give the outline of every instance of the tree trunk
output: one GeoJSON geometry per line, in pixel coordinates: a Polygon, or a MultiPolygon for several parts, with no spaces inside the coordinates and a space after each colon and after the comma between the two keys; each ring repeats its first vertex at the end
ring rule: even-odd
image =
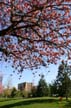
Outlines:
{"type": "Polygon", "coordinates": [[[66,90],[66,101],[68,101],[68,92],[66,90]]]}

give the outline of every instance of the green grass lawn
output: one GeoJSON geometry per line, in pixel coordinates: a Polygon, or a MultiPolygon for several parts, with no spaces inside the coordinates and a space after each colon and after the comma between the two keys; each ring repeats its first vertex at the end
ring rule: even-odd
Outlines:
{"type": "Polygon", "coordinates": [[[0,99],[0,108],[71,108],[71,101],[69,98],[69,102],[66,102],[64,98],[62,101],[61,100],[60,102],[58,98],[50,98],[44,97],[42,98],[34,98],[24,99],[18,98],[14,99],[16,98],[12,99],[0,99]]]}

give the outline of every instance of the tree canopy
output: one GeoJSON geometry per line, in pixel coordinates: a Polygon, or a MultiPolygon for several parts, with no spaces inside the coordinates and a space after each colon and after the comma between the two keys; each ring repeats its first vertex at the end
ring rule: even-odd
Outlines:
{"type": "Polygon", "coordinates": [[[12,66],[19,70],[19,72],[21,72],[26,68],[31,68],[38,67],[41,65],[46,66],[48,62],[49,63],[55,63],[56,65],[57,60],[60,59],[60,55],[61,56],[68,53],[69,55],[71,52],[70,53],[71,47],[71,0],[0,0],[0,60],[4,60],[12,63],[12,66]]]}

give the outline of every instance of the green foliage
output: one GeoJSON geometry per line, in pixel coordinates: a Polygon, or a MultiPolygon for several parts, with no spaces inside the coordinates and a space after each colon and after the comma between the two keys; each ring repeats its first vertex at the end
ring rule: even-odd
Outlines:
{"type": "Polygon", "coordinates": [[[11,93],[11,97],[15,97],[17,93],[17,91],[15,87],[13,87],[11,93]]]}
{"type": "Polygon", "coordinates": [[[23,91],[17,90],[16,93],[15,97],[23,97],[22,92],[23,91]]]}
{"type": "Polygon", "coordinates": [[[56,96],[54,97],[58,96],[57,87],[55,82],[53,82],[53,83],[49,85],[50,91],[50,96],[56,96]]]}
{"type": "Polygon", "coordinates": [[[41,80],[40,78],[37,88],[37,93],[36,91],[37,95],[37,96],[41,97],[44,96],[48,96],[48,87],[46,82],[43,76],[41,76],[41,80]]]}
{"type": "Polygon", "coordinates": [[[22,91],[17,90],[14,86],[13,88],[10,89],[6,88],[8,89],[4,89],[2,96],[3,97],[9,98],[10,96],[10,98],[19,97],[23,97],[22,91]]]}
{"type": "Polygon", "coordinates": [[[54,92],[54,94],[58,94],[58,95],[63,97],[64,95],[67,99],[70,94],[71,87],[71,83],[70,76],[71,71],[70,67],[66,64],[68,63],[66,63],[62,61],[62,62],[59,67],[58,70],[58,74],[56,78],[56,79],[51,87],[51,91],[53,95],[54,92]]]}

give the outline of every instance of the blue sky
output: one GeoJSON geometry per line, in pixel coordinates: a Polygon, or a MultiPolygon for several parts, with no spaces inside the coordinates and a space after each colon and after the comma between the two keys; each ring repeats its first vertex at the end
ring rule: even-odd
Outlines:
{"type": "Polygon", "coordinates": [[[9,65],[11,64],[7,64],[3,62],[0,62],[0,73],[4,74],[3,75],[3,85],[6,86],[7,86],[8,82],[9,82],[11,86],[15,86],[17,88],[18,83],[25,82],[32,82],[36,85],[37,85],[40,78],[40,74],[44,74],[45,75],[45,79],[47,83],[51,83],[56,77],[57,73],[59,64],[58,62],[58,65],[54,65],[52,64],[48,67],[47,68],[41,67],[40,69],[31,71],[32,70],[26,69],[22,74],[22,76],[20,80],[19,79],[19,75],[18,77],[17,70],[12,76],[10,75],[14,72],[12,72],[13,70],[11,66],[9,65]],[[31,74],[35,72],[36,72],[36,74],[31,74]]]}

